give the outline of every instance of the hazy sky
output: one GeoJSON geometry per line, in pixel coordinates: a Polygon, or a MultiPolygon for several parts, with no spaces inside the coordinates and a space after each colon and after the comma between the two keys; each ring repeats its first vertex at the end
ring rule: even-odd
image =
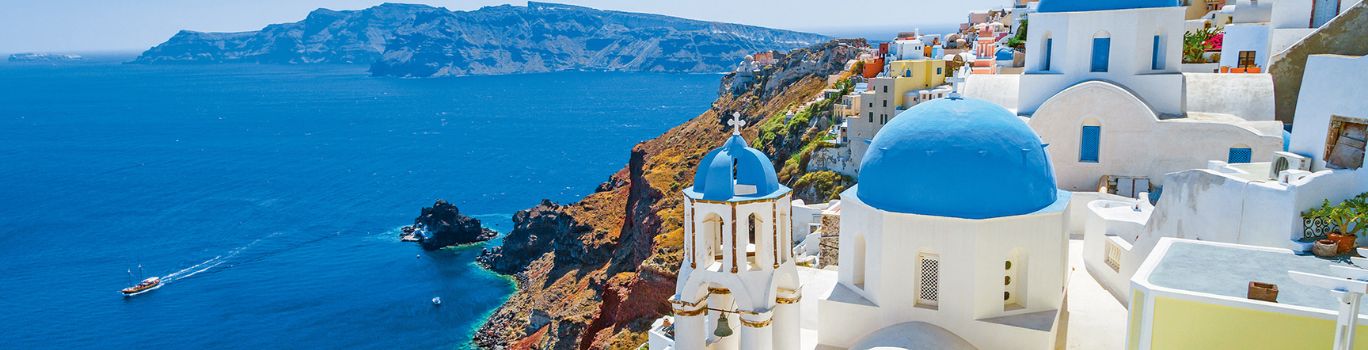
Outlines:
{"type": "MultiPolygon", "coordinates": [[[[365,8],[384,2],[380,0],[215,0],[11,0],[6,2],[0,12],[0,52],[49,51],[53,52],[120,51],[142,50],[164,41],[181,29],[201,31],[247,31],[259,29],[267,24],[299,21],[310,11],[321,7],[340,10],[365,8]]],[[[703,20],[730,22],[845,36],[881,31],[909,30],[918,26],[940,26],[963,21],[968,11],[1009,5],[1009,0],[871,0],[865,1],[795,0],[563,0],[557,2],[581,5],[602,9],[654,13],[703,20]]],[[[390,0],[394,2],[423,3],[455,10],[473,10],[485,6],[505,4],[525,5],[527,1],[487,0],[390,0]]]]}

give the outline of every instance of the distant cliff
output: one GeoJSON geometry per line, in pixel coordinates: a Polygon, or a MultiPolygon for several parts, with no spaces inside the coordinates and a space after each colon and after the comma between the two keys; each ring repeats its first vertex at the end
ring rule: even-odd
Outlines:
{"type": "Polygon", "coordinates": [[[75,61],[84,59],[82,56],[70,54],[31,53],[17,53],[9,56],[8,59],[9,62],[52,62],[75,61]]]}
{"type": "Polygon", "coordinates": [[[767,50],[787,50],[813,45],[828,40],[820,35],[734,24],[698,21],[658,15],[599,10],[576,6],[530,2],[527,7],[505,5],[470,11],[453,11],[421,5],[385,4],[360,11],[315,10],[300,22],[269,25],[258,32],[210,33],[183,31],[139,56],[134,63],[370,63],[373,75],[420,77],[526,73],[574,70],[614,71],[725,72],[747,54],[767,50]]]}
{"type": "MultiPolygon", "coordinates": [[[[487,248],[477,260],[495,272],[513,275],[518,282],[517,290],[478,331],[473,343],[480,348],[533,349],[632,349],[646,342],[645,331],[652,320],[671,311],[667,299],[672,295],[682,255],[683,225],[682,189],[690,185],[700,157],[727,139],[728,128],[722,121],[734,111],[740,111],[749,125],[764,125],[785,119],[783,112],[812,100],[827,86],[827,75],[841,73],[844,63],[855,57],[864,40],[835,42],[790,52],[745,80],[730,75],[723,79],[723,93],[709,111],[633,148],[627,165],[579,202],[561,206],[547,201],[514,215],[514,227],[497,247],[487,248]]],[[[800,153],[801,142],[779,142],[765,147],[778,154],[800,153]]],[[[742,136],[753,140],[762,134],[761,128],[746,128],[742,136]]],[[[804,125],[793,128],[812,135],[818,127],[804,125]]],[[[786,164],[785,158],[775,158],[777,168],[786,164]]]]}

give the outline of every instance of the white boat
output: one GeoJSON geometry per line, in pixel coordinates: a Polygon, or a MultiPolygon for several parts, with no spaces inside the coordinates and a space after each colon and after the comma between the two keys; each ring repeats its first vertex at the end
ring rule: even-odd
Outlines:
{"type": "Polygon", "coordinates": [[[136,285],[128,287],[120,291],[126,297],[130,297],[142,294],[160,288],[163,284],[159,277],[151,277],[144,280],[136,285]]]}
{"type": "Polygon", "coordinates": [[[441,298],[439,297],[435,297],[430,301],[436,306],[440,306],[442,302],[441,298]]]}

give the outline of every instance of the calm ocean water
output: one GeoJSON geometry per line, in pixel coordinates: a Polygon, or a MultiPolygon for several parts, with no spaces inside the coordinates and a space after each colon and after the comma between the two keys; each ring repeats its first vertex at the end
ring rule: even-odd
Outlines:
{"type": "Polygon", "coordinates": [[[426,253],[397,239],[397,227],[411,222],[420,207],[444,197],[497,229],[507,230],[509,214],[546,198],[565,203],[583,196],[626,162],[630,147],[704,111],[715,96],[719,76],[633,73],[570,73],[426,80],[369,77],[362,66],[278,66],[266,65],[154,66],[117,64],[131,57],[97,58],[86,62],[53,64],[0,64],[0,293],[0,348],[463,348],[481,319],[512,291],[511,283],[472,265],[480,246],[426,253]],[[171,276],[163,288],[125,301],[118,293],[140,262],[148,275],[171,276]],[[445,300],[439,308],[428,302],[435,295],[445,300]]]}

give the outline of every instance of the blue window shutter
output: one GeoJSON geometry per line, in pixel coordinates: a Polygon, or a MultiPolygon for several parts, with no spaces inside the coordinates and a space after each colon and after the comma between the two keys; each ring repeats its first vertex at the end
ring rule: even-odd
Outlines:
{"type": "Polygon", "coordinates": [[[1229,148],[1228,163],[1250,163],[1252,160],[1252,150],[1249,148],[1229,148]]]}
{"type": "Polygon", "coordinates": [[[1093,45],[1091,72],[1108,72],[1109,56],[1110,38],[1094,38],[1093,45]]]}
{"type": "Polygon", "coordinates": [[[1047,71],[1051,70],[1052,43],[1052,38],[1048,38],[1045,40],[1044,57],[1044,61],[1043,70],[1047,71]]]}
{"type": "Polygon", "coordinates": [[[1090,162],[1095,163],[1099,161],[1100,126],[1082,126],[1082,135],[1080,145],[1080,149],[1079,162],[1090,162]]]}
{"type": "Polygon", "coordinates": [[[1161,37],[1158,35],[1153,36],[1152,63],[1152,70],[1159,70],[1164,68],[1161,62],[1161,37]]]}

